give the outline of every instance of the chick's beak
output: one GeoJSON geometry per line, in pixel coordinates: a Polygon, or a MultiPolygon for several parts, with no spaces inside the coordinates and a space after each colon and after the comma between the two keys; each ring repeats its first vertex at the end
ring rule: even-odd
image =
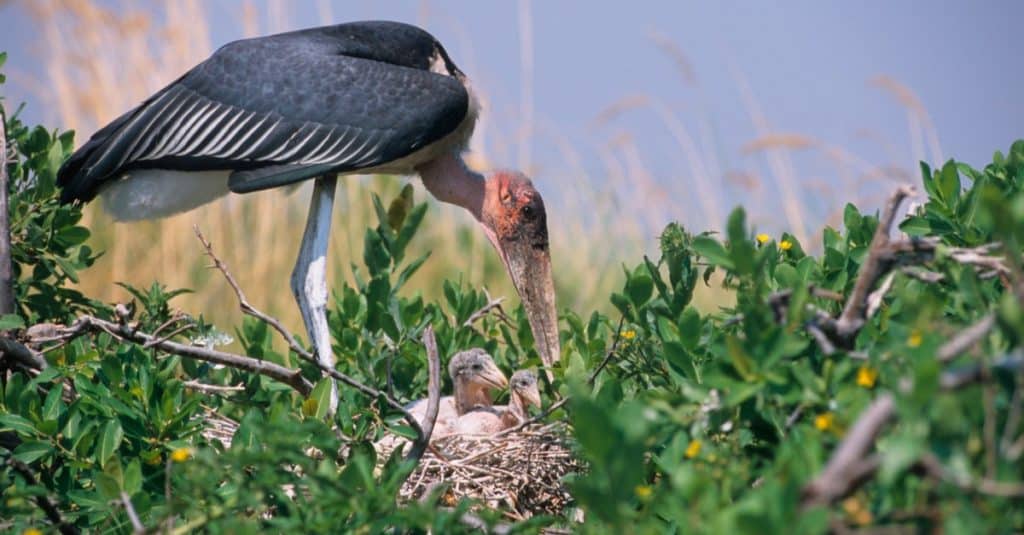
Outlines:
{"type": "Polygon", "coordinates": [[[492,363],[488,363],[476,376],[476,379],[481,383],[489,387],[496,389],[503,389],[508,386],[508,379],[498,367],[492,363]]]}
{"type": "Polygon", "coordinates": [[[530,406],[541,407],[541,402],[540,393],[538,388],[535,383],[532,386],[516,390],[516,395],[521,397],[524,406],[530,406]]]}

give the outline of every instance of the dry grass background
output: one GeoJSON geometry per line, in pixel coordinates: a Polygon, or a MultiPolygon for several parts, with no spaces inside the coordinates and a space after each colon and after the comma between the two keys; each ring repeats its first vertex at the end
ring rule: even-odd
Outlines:
{"type": "MultiPolygon", "coordinates": [[[[520,167],[535,171],[528,146],[520,138],[533,136],[557,148],[564,169],[544,169],[544,176],[563,176],[563,180],[537,181],[548,201],[559,306],[582,310],[607,307],[607,294],[622,283],[621,262],[635,263],[643,252],[652,253],[657,230],[685,212],[684,223],[700,223],[700,230],[721,223],[735,201],[726,191],[779,192],[783,213],[764,213],[751,206],[753,221],[784,218],[786,227],[805,244],[811,243],[822,218],[809,215],[799,193],[807,189],[821,194],[830,224],[837,225],[844,202],[871,201],[879,180],[910,178],[909,164],[872,165],[843,149],[801,134],[773,131],[742,73],[734,73],[756,134],[743,151],[764,156],[770,173],[764,177],[752,171],[721,169],[711,136],[711,120],[704,116],[690,126],[667,104],[647,95],[632,95],[612,104],[595,116],[593,127],[606,126],[625,113],[654,113],[679,147],[678,178],[667,183],[652,176],[629,132],[613,131],[609,141],[597,151],[604,171],[598,177],[583,164],[577,145],[532,112],[532,27],[529,1],[521,0],[519,11],[522,93],[517,129],[497,129],[486,118],[479,127],[468,159],[475,167],[489,168],[488,150],[505,153],[514,146],[520,167]],[[809,150],[817,151],[835,165],[838,180],[800,180],[790,154],[809,150]]],[[[253,302],[298,330],[301,324],[287,284],[304,223],[310,186],[290,195],[277,191],[237,196],[165,220],[115,225],[96,203],[87,208],[85,224],[93,230],[92,246],[106,253],[82,279],[81,290],[105,301],[125,300],[127,295],[114,281],[146,286],[154,280],[196,291],[175,300],[178,306],[229,328],[241,321],[232,293],[216,272],[210,270],[191,229],[196,223],[211,240],[253,302]]],[[[32,0],[19,3],[38,23],[46,80],[34,80],[12,73],[12,80],[30,87],[32,95],[52,110],[57,125],[77,130],[79,145],[93,131],[174,79],[212,52],[207,4],[199,0],[121,1],[115,9],[94,0],[32,0]]],[[[410,290],[439,299],[443,277],[489,288],[493,295],[515,295],[501,265],[475,223],[460,209],[431,201],[431,210],[409,255],[431,250],[432,256],[410,283],[410,290]]],[[[339,190],[330,253],[334,260],[333,281],[351,278],[350,262],[360,262],[364,227],[375,220],[370,199],[374,191],[387,203],[407,180],[401,177],[345,177],[339,190]]],[[[928,113],[910,90],[889,77],[879,76],[872,83],[895,96],[906,110],[915,159],[942,156],[928,113]]],[[[245,0],[238,26],[244,36],[289,30],[287,1],[269,0],[257,4],[245,0]]],[[[649,37],[678,70],[685,87],[700,86],[685,54],[668,37],[655,33],[649,37]]],[[[458,39],[448,47],[455,58],[469,58],[463,68],[472,73],[474,54],[468,39],[458,39]]],[[[698,305],[709,309],[730,297],[706,288],[697,297],[698,305]]],[[[328,2],[317,2],[319,16],[325,24],[336,20],[328,2]]],[[[417,184],[418,201],[428,196],[417,184]]],[[[485,108],[488,88],[482,87],[485,108]]]]}

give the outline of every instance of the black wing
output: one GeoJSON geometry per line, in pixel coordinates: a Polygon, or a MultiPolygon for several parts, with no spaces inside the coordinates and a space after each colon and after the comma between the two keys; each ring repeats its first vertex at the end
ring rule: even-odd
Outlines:
{"type": "Polygon", "coordinates": [[[193,171],[223,169],[236,171],[228,183],[234,192],[248,192],[303,180],[329,172],[346,172],[373,167],[404,157],[454,131],[467,114],[469,99],[461,75],[441,46],[430,34],[413,26],[390,22],[358,22],[232,42],[141,105],[95,133],[61,168],[58,178],[63,202],[92,200],[104,182],[132,169],[151,168],[193,171]]]}

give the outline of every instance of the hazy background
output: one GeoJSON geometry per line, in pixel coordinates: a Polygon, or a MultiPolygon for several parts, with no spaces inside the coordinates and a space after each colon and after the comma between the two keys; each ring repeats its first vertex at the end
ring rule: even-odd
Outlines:
{"type": "MultiPolygon", "coordinates": [[[[917,182],[917,160],[936,162],[952,157],[980,166],[1020,135],[1024,111],[1019,98],[1023,83],[1015,29],[1024,18],[1024,3],[1018,2],[710,2],[509,2],[449,1],[353,2],[16,0],[0,3],[0,50],[9,51],[6,107],[25,101],[24,120],[79,130],[78,142],[114,116],[128,109],[230,40],[322,24],[368,19],[393,19],[421,25],[438,37],[485,98],[485,118],[473,143],[471,161],[479,167],[518,167],[528,171],[547,198],[561,305],[574,308],[605,305],[608,290],[621,282],[621,262],[636,264],[640,253],[652,254],[657,230],[674,218],[694,231],[719,228],[733,205],[745,204],[759,230],[771,233],[792,232],[813,250],[824,224],[837,225],[846,201],[872,210],[896,182],[917,182]]],[[[179,304],[227,322],[237,319],[224,283],[206,271],[190,225],[199,223],[256,301],[298,323],[286,287],[308,199],[308,190],[290,197],[274,192],[234,199],[162,222],[115,226],[96,209],[87,214],[97,248],[108,251],[98,267],[82,277],[85,290],[105,299],[124,299],[112,280],[146,284],[155,279],[199,291],[179,304]]],[[[435,253],[412,285],[432,297],[438,294],[437,278],[448,277],[509,294],[507,278],[483,237],[456,208],[433,208],[416,246],[435,253]]],[[[351,178],[342,192],[333,246],[337,277],[348,277],[348,262],[360,260],[362,229],[374,220],[368,206],[370,191],[392,196],[403,180],[351,178]]],[[[702,296],[704,306],[714,305],[714,294],[702,296]]]]}

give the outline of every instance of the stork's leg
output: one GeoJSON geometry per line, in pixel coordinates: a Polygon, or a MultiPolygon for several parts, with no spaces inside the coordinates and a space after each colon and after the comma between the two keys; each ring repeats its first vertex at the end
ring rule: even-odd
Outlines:
{"type": "MultiPolygon", "coordinates": [[[[306,226],[297,261],[291,276],[291,287],[299,306],[310,340],[314,347],[317,359],[324,365],[333,368],[335,364],[328,327],[326,312],[328,294],[326,276],[326,259],[337,176],[333,174],[316,179],[306,226]]],[[[336,412],[338,400],[337,384],[333,383],[331,393],[330,411],[331,416],[336,412]]]]}

